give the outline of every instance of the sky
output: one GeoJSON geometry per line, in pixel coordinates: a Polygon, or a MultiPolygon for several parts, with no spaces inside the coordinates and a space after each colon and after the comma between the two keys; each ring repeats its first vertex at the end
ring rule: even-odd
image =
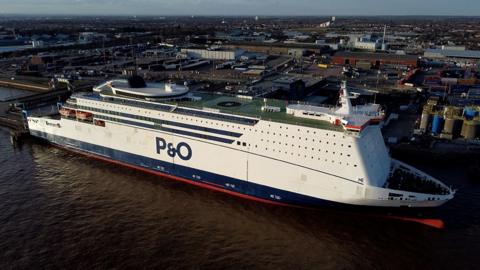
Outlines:
{"type": "Polygon", "coordinates": [[[345,15],[447,15],[480,16],[480,0],[0,0],[0,14],[40,14],[81,15],[158,15],[162,16],[175,15],[218,15],[222,16],[237,15],[286,15],[327,16],[334,15],[338,16],[345,15]]]}

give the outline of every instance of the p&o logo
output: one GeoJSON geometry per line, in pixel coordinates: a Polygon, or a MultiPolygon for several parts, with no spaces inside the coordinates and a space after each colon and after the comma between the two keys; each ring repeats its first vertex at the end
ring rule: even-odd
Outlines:
{"type": "Polygon", "coordinates": [[[185,160],[190,160],[192,156],[192,150],[190,146],[186,143],[184,142],[180,142],[175,146],[171,143],[167,143],[165,139],[158,137],[156,139],[156,148],[157,154],[159,154],[163,151],[167,151],[166,152],[170,157],[175,158],[177,155],[180,159],[185,160]]]}

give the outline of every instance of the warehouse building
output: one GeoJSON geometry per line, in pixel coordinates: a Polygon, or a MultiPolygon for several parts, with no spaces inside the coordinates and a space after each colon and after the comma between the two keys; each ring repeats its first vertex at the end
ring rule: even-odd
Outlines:
{"type": "Polygon", "coordinates": [[[344,52],[337,52],[332,58],[332,63],[338,65],[347,65],[354,66],[365,69],[374,68],[381,68],[388,64],[388,66],[417,67],[418,65],[418,57],[413,55],[399,55],[395,54],[375,53],[344,52]]]}
{"type": "Polygon", "coordinates": [[[268,55],[289,55],[289,51],[292,49],[305,50],[313,53],[318,54],[322,53],[322,46],[313,43],[309,44],[304,43],[300,44],[296,43],[290,44],[284,44],[286,43],[281,44],[255,43],[235,43],[231,44],[223,45],[224,48],[232,49],[237,48],[241,49],[245,51],[262,53],[268,55]]]}
{"type": "Polygon", "coordinates": [[[480,51],[467,50],[453,49],[427,49],[424,54],[424,58],[441,59],[449,58],[452,59],[465,59],[480,60],[480,51]]]}
{"type": "Polygon", "coordinates": [[[222,49],[209,50],[207,49],[183,49],[182,48],[181,53],[185,54],[189,57],[200,59],[217,60],[238,60],[240,57],[244,52],[243,50],[239,49],[226,50],[222,49]]]}

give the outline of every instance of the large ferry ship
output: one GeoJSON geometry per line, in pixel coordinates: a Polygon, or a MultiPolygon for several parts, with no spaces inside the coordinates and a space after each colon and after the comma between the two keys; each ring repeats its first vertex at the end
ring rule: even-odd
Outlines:
{"type": "Polygon", "coordinates": [[[44,139],[54,144],[103,159],[196,185],[259,201],[277,204],[312,207],[323,206],[350,206],[380,209],[391,208],[431,208],[439,206],[453,198],[455,191],[438,180],[415,168],[390,157],[384,142],[378,122],[382,120],[383,114],[378,105],[352,106],[351,99],[356,98],[349,93],[346,83],[342,83],[340,103],[337,107],[326,107],[301,104],[289,104],[284,101],[267,99],[259,99],[246,96],[232,96],[191,92],[187,86],[167,83],[145,83],[139,76],[123,80],[112,80],[95,87],[93,92],[75,93],[59,108],[61,117],[28,117],[28,124],[31,135],[44,139]]]}

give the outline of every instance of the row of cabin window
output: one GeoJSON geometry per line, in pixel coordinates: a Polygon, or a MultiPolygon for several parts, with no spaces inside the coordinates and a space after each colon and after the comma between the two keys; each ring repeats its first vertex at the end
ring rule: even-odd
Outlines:
{"type": "MultiPolygon", "coordinates": [[[[237,145],[240,146],[247,146],[247,143],[245,142],[243,142],[237,141],[237,145]]],[[[330,152],[334,155],[338,152],[334,151],[332,151],[330,152]]],[[[351,157],[351,154],[346,154],[347,157],[351,157]]],[[[343,153],[341,152],[338,153],[340,154],[338,155],[343,156],[343,153]]],[[[329,153],[329,150],[325,150],[325,153],[329,153]]],[[[311,148],[312,151],[315,151],[315,148],[311,148]]],[[[323,149],[318,149],[319,152],[323,151],[321,150],[323,149]]],[[[255,145],[255,148],[258,148],[258,145],[255,145]]],[[[305,147],[305,150],[308,150],[308,147],[305,147]]],[[[290,146],[295,147],[295,145],[293,144],[290,146]]],[[[298,146],[298,148],[301,148],[301,146],[298,146]]],[[[287,146],[288,146],[288,144],[284,144],[287,146]]],[[[249,144],[248,144],[249,147],[251,145],[249,144]]],[[[265,149],[268,150],[268,148],[265,149]]],[[[272,151],[275,152],[275,150],[272,151]]],[[[284,152],[287,153],[287,151],[284,152]]],[[[281,152],[283,151],[278,151],[281,152]]],[[[293,153],[292,154],[293,156],[293,153]]],[[[300,157],[300,154],[299,155],[300,157]]]]}
{"type": "MultiPolygon", "coordinates": [[[[102,109],[88,107],[79,105],[78,107],[81,109],[92,110],[108,114],[119,115],[120,115],[121,112],[113,111],[102,109]]],[[[137,115],[133,118],[141,120],[149,121],[152,120],[148,117],[146,117],[137,115]]],[[[193,123],[194,119],[180,117],[178,116],[173,116],[173,118],[176,118],[182,120],[191,120],[193,123]]],[[[195,119],[195,122],[198,122],[203,123],[204,121],[202,120],[195,119]]],[[[221,124],[221,126],[224,126],[224,124],[221,124]]],[[[205,121],[207,124],[208,122],[209,121],[205,121]]],[[[213,124],[213,122],[209,122],[212,124],[213,124]]],[[[229,127],[229,125],[225,125],[228,127],[229,127]]],[[[116,107],[114,106],[113,106],[114,108],[116,107]]],[[[163,115],[164,114],[160,115],[163,116],[163,115]]],[[[217,123],[216,123],[217,125],[219,124],[217,123]]]]}
{"type": "MultiPolygon", "coordinates": [[[[337,163],[341,164],[340,165],[344,164],[348,166],[351,164],[339,161],[331,160],[332,163],[338,162],[337,163]]],[[[283,152],[283,153],[288,155],[288,151],[282,151],[278,150],[278,154],[283,152]]],[[[302,156],[301,154],[297,153],[298,158],[299,157],[302,156]]],[[[304,158],[308,158],[308,156],[303,154],[304,158]]],[[[315,159],[315,157],[314,156],[310,156],[311,159],[315,159]]],[[[318,160],[320,160],[323,158],[321,157],[317,157],[318,160]]],[[[294,154],[293,152],[289,152],[291,153],[289,154],[293,156],[294,154]]],[[[324,159],[325,162],[328,162],[328,159],[324,159]]],[[[272,151],[275,152],[277,152],[274,148],[272,151]]],[[[357,167],[357,165],[355,164],[352,166],[357,167]]],[[[268,148],[265,148],[266,151],[268,151],[268,148]]],[[[348,156],[350,156],[349,154],[348,156]]]]}
{"type": "MultiPolygon", "coordinates": [[[[247,142],[243,142],[237,141],[237,145],[240,146],[247,146],[247,142]]],[[[346,166],[350,166],[350,163],[346,162],[338,161],[340,162],[337,162],[340,165],[345,164],[346,166]]],[[[287,151],[282,151],[278,150],[278,154],[283,152],[283,153],[288,155],[289,152],[287,151]]],[[[318,161],[319,160],[323,159],[321,157],[317,157],[318,161]]],[[[315,159],[315,157],[310,155],[311,159],[315,159]]],[[[332,164],[336,162],[335,160],[331,160],[332,164]]],[[[289,154],[293,156],[295,154],[292,152],[289,154]]],[[[348,154],[345,156],[349,157],[352,155],[348,154]]],[[[328,158],[323,161],[328,162],[328,158]]],[[[275,152],[277,152],[274,148],[272,151],[275,152]]],[[[300,155],[302,154],[297,154],[298,157],[302,156],[300,155]]],[[[357,167],[356,163],[352,166],[357,167]]],[[[258,148],[258,145],[255,145],[255,148],[258,148]]],[[[269,148],[265,148],[265,149],[267,152],[269,148]]],[[[304,155],[304,158],[307,158],[307,155],[304,155]]],[[[328,149],[325,153],[329,153],[328,149]]],[[[341,156],[343,156],[343,153],[340,153],[341,156]]],[[[334,155],[337,152],[333,152],[334,155]]],[[[248,144],[249,147],[251,145],[249,144],[248,144]]],[[[314,150],[313,147],[312,150],[314,150]]],[[[321,149],[318,150],[321,151],[321,149]]],[[[306,147],[305,149],[307,149],[306,147]]]]}
{"type": "MultiPolygon", "coordinates": [[[[261,139],[262,142],[265,141],[268,143],[270,143],[270,140],[267,140],[261,139]]],[[[346,145],[344,144],[338,144],[340,147],[344,147],[346,145]]],[[[332,143],[333,146],[337,146],[337,144],[335,141],[334,143],[332,143]]],[[[330,144],[330,142],[328,141],[326,141],[326,144],[330,144]]],[[[312,139],[312,142],[316,142],[315,139],[312,139]]],[[[322,143],[322,140],[318,140],[319,143],[322,143]]],[[[276,141],[272,141],[273,144],[276,144],[276,141]]],[[[282,142],[278,142],[279,145],[282,145],[282,142]]],[[[348,148],[351,148],[351,145],[347,145],[348,148]]],[[[288,146],[288,143],[285,143],[286,146],[288,146]]],[[[301,140],[301,137],[297,138],[300,140],[301,140]]],[[[304,139],[307,141],[308,141],[308,138],[304,139]]],[[[292,136],[293,139],[296,137],[292,136]]],[[[301,147],[299,144],[299,148],[301,147]]],[[[293,143],[292,146],[294,146],[293,143]]],[[[307,147],[304,148],[307,149],[307,147]]]]}
{"type": "MultiPolygon", "coordinates": [[[[329,150],[325,150],[325,153],[331,153],[334,155],[337,153],[336,151],[331,151],[329,152],[329,150]]],[[[343,153],[342,152],[338,152],[341,157],[342,155],[343,157],[343,153]]],[[[351,154],[346,154],[347,157],[351,157],[351,154]]],[[[305,150],[308,150],[308,147],[304,147],[305,150]]],[[[315,148],[311,148],[312,151],[315,151],[315,148]]],[[[322,149],[318,149],[319,152],[322,152],[322,149]]],[[[290,146],[295,147],[295,145],[293,144],[290,146]]],[[[298,148],[303,148],[300,146],[298,146],[298,148]]],[[[286,146],[288,146],[287,143],[286,146]]],[[[258,145],[254,146],[257,147],[257,146],[258,145]]],[[[275,153],[275,150],[274,151],[275,153]]]]}

